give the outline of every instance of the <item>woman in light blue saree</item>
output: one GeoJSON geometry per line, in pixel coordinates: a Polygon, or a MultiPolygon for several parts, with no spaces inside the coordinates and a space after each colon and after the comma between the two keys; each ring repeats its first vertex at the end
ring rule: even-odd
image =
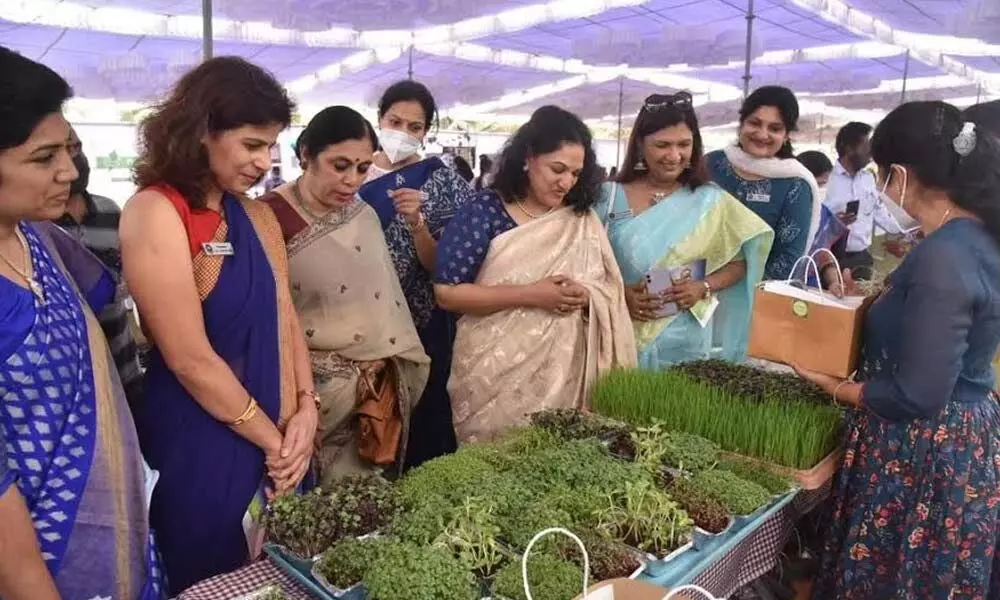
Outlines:
{"type": "Polygon", "coordinates": [[[714,357],[740,362],[745,357],[754,290],[761,279],[774,234],[764,221],[719,187],[708,182],[702,154],[702,142],[690,95],[683,92],[670,96],[655,94],[646,99],[634,125],[624,165],[616,181],[603,184],[602,201],[594,208],[607,227],[609,238],[626,284],[626,295],[634,326],[640,368],[660,370],[678,363],[714,357]]]}

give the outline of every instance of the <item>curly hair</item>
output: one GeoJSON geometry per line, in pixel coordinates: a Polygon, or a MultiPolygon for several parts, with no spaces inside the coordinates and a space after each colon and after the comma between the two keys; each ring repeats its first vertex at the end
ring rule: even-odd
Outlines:
{"type": "Polygon", "coordinates": [[[212,177],[206,150],[201,142],[205,134],[214,135],[248,125],[263,126],[277,123],[285,127],[290,126],[294,105],[283,87],[265,70],[238,57],[218,57],[206,61],[183,76],[166,99],[143,120],[139,127],[140,149],[139,156],[133,168],[133,181],[140,188],[164,182],[177,189],[193,208],[204,208],[208,183],[212,177]]]}
{"type": "Polygon", "coordinates": [[[588,127],[574,114],[554,106],[543,106],[534,112],[528,122],[521,126],[505,146],[498,161],[498,167],[491,187],[506,202],[512,202],[525,196],[529,187],[528,175],[523,168],[529,158],[551,153],[568,144],[578,144],[584,148],[584,165],[577,181],[564,200],[564,205],[572,207],[578,213],[585,213],[600,199],[600,186],[603,181],[592,144],[592,135],[588,127]]]}

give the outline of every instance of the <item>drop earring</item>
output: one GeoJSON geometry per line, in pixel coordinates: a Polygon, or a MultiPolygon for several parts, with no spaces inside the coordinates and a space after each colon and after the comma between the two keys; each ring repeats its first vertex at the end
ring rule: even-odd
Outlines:
{"type": "Polygon", "coordinates": [[[648,168],[643,158],[641,158],[635,163],[634,170],[638,172],[644,172],[648,170],[648,168]]]}
{"type": "Polygon", "coordinates": [[[527,164],[524,164],[522,171],[526,173],[527,171],[528,173],[529,168],[527,164]]]}

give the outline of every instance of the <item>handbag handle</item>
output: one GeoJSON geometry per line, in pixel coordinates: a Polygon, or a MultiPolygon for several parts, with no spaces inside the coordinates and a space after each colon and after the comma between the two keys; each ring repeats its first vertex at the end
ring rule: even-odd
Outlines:
{"type": "Polygon", "coordinates": [[[588,595],[587,586],[590,575],[589,558],[586,548],[580,538],[567,529],[559,527],[554,527],[542,531],[535,535],[526,548],[522,557],[522,576],[526,600],[533,600],[530,590],[530,585],[528,577],[527,562],[531,550],[535,543],[545,536],[551,533],[561,533],[573,539],[580,548],[583,554],[584,562],[584,570],[582,582],[583,590],[582,600],[586,600],[588,595]]]}
{"type": "Polygon", "coordinates": [[[671,600],[677,594],[684,591],[691,592],[697,592],[703,595],[710,600],[721,600],[723,599],[718,599],[702,587],[692,584],[688,584],[671,590],[664,598],[663,600],[671,600]]]}
{"type": "Polygon", "coordinates": [[[794,263],[785,282],[790,283],[793,281],[796,270],[801,263],[806,262],[806,266],[803,279],[803,284],[808,288],[809,265],[812,265],[814,274],[815,274],[818,282],[820,278],[818,267],[812,256],[808,255],[803,255],[794,263]]]}
{"type": "MultiPolygon", "coordinates": [[[[845,283],[842,270],[839,261],[833,252],[828,248],[823,247],[813,252],[811,256],[814,260],[816,256],[824,253],[830,256],[836,268],[841,291],[845,293],[845,283]]],[[[817,276],[817,280],[822,288],[822,285],[819,276],[817,276]]]]}

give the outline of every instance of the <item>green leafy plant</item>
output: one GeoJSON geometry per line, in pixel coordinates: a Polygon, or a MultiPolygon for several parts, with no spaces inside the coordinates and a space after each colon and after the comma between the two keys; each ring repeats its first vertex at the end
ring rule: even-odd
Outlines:
{"type": "Polygon", "coordinates": [[[551,510],[558,511],[560,515],[565,514],[568,518],[567,527],[572,530],[589,530],[598,527],[598,521],[595,511],[595,507],[602,506],[605,501],[606,491],[596,486],[586,486],[574,488],[564,485],[558,485],[552,488],[538,499],[537,505],[546,507],[551,510]]]}
{"type": "Polygon", "coordinates": [[[505,557],[497,539],[500,533],[492,503],[481,498],[468,498],[463,505],[454,512],[452,519],[437,538],[433,544],[451,552],[479,577],[484,578],[491,576],[503,561],[505,557]]]}
{"type": "Polygon", "coordinates": [[[631,435],[635,450],[635,462],[654,474],[658,474],[663,466],[690,471],[695,471],[711,468],[716,462],[719,449],[717,444],[699,436],[687,433],[666,431],[661,423],[655,421],[652,425],[645,427],[638,427],[631,435]]]}
{"type": "Polygon", "coordinates": [[[507,471],[517,465],[520,459],[524,456],[541,450],[555,447],[561,444],[562,440],[552,432],[540,427],[531,426],[513,429],[494,442],[473,444],[463,447],[459,452],[463,454],[486,462],[500,472],[507,471]]]}
{"type": "MultiPolygon", "coordinates": [[[[638,552],[614,540],[594,532],[589,532],[579,536],[587,549],[592,578],[596,581],[604,581],[617,578],[627,578],[640,567],[641,563],[638,552]]],[[[584,569],[583,555],[578,546],[573,540],[563,539],[560,543],[561,557],[577,565],[580,570],[584,569]]]]}
{"type": "MultiPolygon", "coordinates": [[[[504,514],[500,520],[500,529],[503,540],[514,550],[518,552],[523,552],[532,539],[538,532],[553,527],[573,528],[572,518],[567,512],[544,502],[536,502],[526,506],[513,507],[504,514]]],[[[543,553],[553,550],[555,538],[549,537],[538,541],[533,551],[543,553]]]]}
{"type": "Polygon", "coordinates": [[[301,557],[306,558],[318,555],[339,540],[369,534],[388,526],[401,511],[401,500],[394,487],[382,478],[372,476],[347,477],[339,481],[335,490],[329,491],[318,489],[302,496],[288,495],[278,499],[270,505],[266,519],[269,540],[284,547],[301,557]]]}
{"type": "Polygon", "coordinates": [[[801,469],[812,467],[836,447],[841,419],[840,410],[828,403],[823,405],[787,398],[747,399],[721,388],[701,383],[678,371],[614,370],[602,378],[595,387],[591,400],[595,409],[604,414],[638,425],[649,425],[659,420],[666,429],[699,435],[720,445],[724,450],[762,459],[792,468],[801,469]]]}
{"type": "Polygon", "coordinates": [[[773,494],[782,494],[791,490],[793,486],[793,481],[787,477],[775,472],[766,465],[749,459],[738,457],[728,457],[718,463],[719,468],[733,473],[746,480],[759,484],[773,494]]]}
{"type": "Polygon", "coordinates": [[[689,362],[675,366],[674,370],[684,374],[696,381],[723,389],[748,400],[762,400],[770,398],[783,399],[793,399],[825,405],[830,404],[830,398],[820,387],[793,374],[771,372],[745,365],[715,359],[689,362]]]}
{"type": "MultiPolygon", "coordinates": [[[[582,591],[583,575],[580,568],[571,562],[544,554],[532,554],[528,560],[528,580],[534,600],[569,600],[579,595],[582,591]]],[[[493,583],[493,593],[495,597],[507,600],[527,600],[524,591],[521,560],[519,559],[500,569],[493,583]]]]}
{"type": "Polygon", "coordinates": [[[566,440],[583,439],[604,439],[619,433],[626,432],[630,428],[625,424],[594,413],[589,413],[574,409],[550,409],[532,414],[530,418],[533,425],[553,433],[566,440]]]}
{"type": "Polygon", "coordinates": [[[625,481],[623,487],[606,496],[605,506],[598,511],[600,530],[609,536],[633,547],[662,556],[668,554],[689,541],[693,523],[687,513],[665,492],[656,488],[649,480],[625,481]]]}
{"type": "Polygon", "coordinates": [[[376,563],[388,541],[384,538],[367,538],[362,540],[354,539],[342,540],[323,553],[320,559],[317,563],[316,568],[330,583],[341,590],[345,590],[362,581],[368,569],[376,563]]]}
{"type": "Polygon", "coordinates": [[[432,495],[425,498],[423,502],[417,506],[398,515],[390,527],[390,531],[401,540],[418,545],[429,545],[440,535],[447,523],[451,521],[455,505],[440,496],[432,495]]]}
{"type": "Polygon", "coordinates": [[[454,505],[459,505],[468,497],[477,496],[491,499],[499,511],[511,504],[525,501],[531,492],[511,475],[499,471],[482,457],[481,451],[468,452],[464,449],[454,454],[432,460],[413,470],[397,483],[405,506],[412,509],[425,503],[427,498],[436,496],[444,499],[454,505]]]}
{"type": "Polygon", "coordinates": [[[728,527],[731,521],[731,515],[727,506],[718,501],[703,490],[692,484],[690,479],[679,477],[674,479],[667,488],[667,492],[688,514],[696,526],[711,533],[720,533],[728,527]]]}
{"type": "Polygon", "coordinates": [[[443,549],[431,546],[418,546],[402,542],[391,542],[384,545],[380,556],[365,573],[364,580],[369,600],[473,600],[479,597],[475,580],[472,574],[462,562],[443,549]]]}
{"type": "Polygon", "coordinates": [[[608,454],[603,445],[598,440],[573,440],[556,447],[547,449],[525,456],[510,472],[513,478],[537,494],[544,493],[559,486],[574,488],[594,487],[608,491],[614,489],[623,481],[642,479],[650,480],[650,476],[639,466],[617,460],[608,454]]]}
{"type": "Polygon", "coordinates": [[[772,500],[772,494],[758,484],[743,479],[731,472],[719,469],[696,473],[690,481],[690,485],[726,506],[733,515],[748,515],[772,500]]]}

